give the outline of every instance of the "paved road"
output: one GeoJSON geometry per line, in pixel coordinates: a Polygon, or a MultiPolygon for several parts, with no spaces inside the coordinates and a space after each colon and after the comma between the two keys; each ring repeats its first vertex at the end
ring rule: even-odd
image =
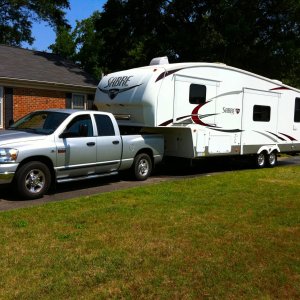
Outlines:
{"type": "MultiPolygon", "coordinates": [[[[213,159],[205,163],[202,160],[201,164],[191,167],[190,166],[178,165],[178,161],[168,167],[162,165],[156,169],[155,173],[146,181],[141,182],[135,181],[125,180],[119,176],[113,176],[91,180],[62,184],[58,185],[54,193],[50,193],[44,196],[43,198],[35,200],[21,200],[15,195],[10,186],[4,186],[0,187],[0,211],[21,208],[56,201],[60,201],[76,197],[85,196],[107,192],[139,186],[158,183],[163,181],[202,176],[212,175],[217,173],[235,170],[240,170],[249,168],[249,165],[238,161],[230,161],[222,159],[213,159]]],[[[278,167],[286,165],[300,165],[300,156],[296,156],[294,157],[280,158],[278,162],[278,167]]]]}

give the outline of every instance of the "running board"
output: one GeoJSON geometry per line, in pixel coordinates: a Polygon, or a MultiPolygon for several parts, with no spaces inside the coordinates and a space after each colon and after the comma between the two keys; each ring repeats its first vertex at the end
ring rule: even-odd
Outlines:
{"type": "Polygon", "coordinates": [[[111,176],[116,175],[119,173],[117,172],[110,172],[112,173],[95,174],[87,175],[79,177],[65,178],[57,179],[57,183],[64,183],[69,182],[80,181],[89,179],[93,179],[97,178],[111,176]]]}

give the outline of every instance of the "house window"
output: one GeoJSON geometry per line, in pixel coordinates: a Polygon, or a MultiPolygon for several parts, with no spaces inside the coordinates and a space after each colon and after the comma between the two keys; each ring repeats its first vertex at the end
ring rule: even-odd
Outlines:
{"type": "Polygon", "coordinates": [[[189,98],[189,102],[192,104],[201,104],[205,103],[206,99],[206,86],[202,85],[195,84],[191,84],[190,87],[189,98]]]}
{"type": "Polygon", "coordinates": [[[3,128],[3,87],[0,87],[0,128],[3,128]]]}
{"type": "Polygon", "coordinates": [[[86,99],[85,95],[81,94],[73,94],[72,97],[72,108],[75,109],[86,109],[86,99]]]}
{"type": "Polygon", "coordinates": [[[66,96],[66,108],[73,109],[85,109],[83,110],[89,109],[93,109],[94,107],[94,94],[83,94],[71,93],[67,93],[66,96]]]}
{"type": "Polygon", "coordinates": [[[66,108],[75,109],[87,109],[87,98],[85,94],[81,94],[69,93],[66,96],[66,108]]]}
{"type": "Polygon", "coordinates": [[[295,105],[294,118],[294,122],[300,122],[300,98],[296,98],[295,101],[295,105]]]}
{"type": "Polygon", "coordinates": [[[269,106],[254,105],[253,112],[253,121],[262,122],[268,122],[270,121],[271,111],[271,107],[269,106]]]}

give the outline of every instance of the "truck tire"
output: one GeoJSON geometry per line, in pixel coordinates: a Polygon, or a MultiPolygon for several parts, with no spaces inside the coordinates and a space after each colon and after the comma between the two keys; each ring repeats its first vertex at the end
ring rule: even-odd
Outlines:
{"type": "Polygon", "coordinates": [[[150,175],[152,171],[152,163],[151,159],[148,154],[144,153],[141,153],[136,156],[134,160],[132,169],[134,178],[139,181],[142,181],[147,179],[150,175]]]}
{"type": "Polygon", "coordinates": [[[271,168],[277,165],[277,153],[274,151],[272,152],[271,153],[267,155],[267,166],[271,168]]]}
{"type": "Polygon", "coordinates": [[[49,169],[45,164],[38,161],[33,161],[27,163],[20,167],[16,174],[15,182],[17,187],[18,194],[26,199],[34,199],[42,197],[46,193],[50,186],[51,180],[51,175],[49,169]]]}

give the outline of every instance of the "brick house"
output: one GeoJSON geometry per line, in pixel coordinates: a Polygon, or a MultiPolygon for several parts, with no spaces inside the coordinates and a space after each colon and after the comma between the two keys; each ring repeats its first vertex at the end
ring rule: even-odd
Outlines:
{"type": "Polygon", "coordinates": [[[85,72],[75,64],[62,58],[57,55],[44,52],[34,51],[4,45],[0,45],[0,129],[7,128],[11,120],[16,120],[28,113],[36,109],[57,108],[71,108],[88,109],[92,108],[95,93],[98,81],[90,75],[85,72]]]}

